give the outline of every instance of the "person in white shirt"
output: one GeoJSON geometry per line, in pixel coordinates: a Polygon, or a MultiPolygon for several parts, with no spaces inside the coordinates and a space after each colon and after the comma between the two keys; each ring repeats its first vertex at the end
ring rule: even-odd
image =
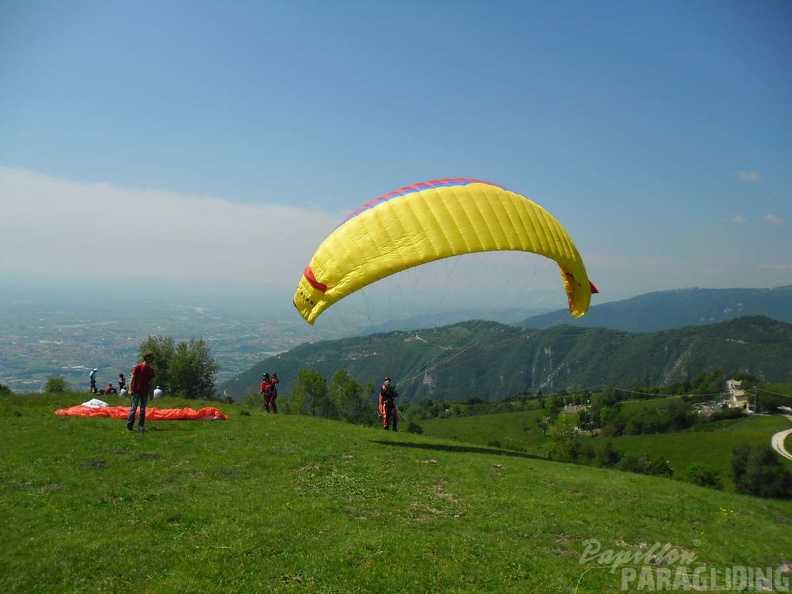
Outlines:
{"type": "Polygon", "coordinates": [[[158,399],[162,397],[163,396],[163,392],[158,385],[153,392],[153,397],[154,399],[158,399]]]}

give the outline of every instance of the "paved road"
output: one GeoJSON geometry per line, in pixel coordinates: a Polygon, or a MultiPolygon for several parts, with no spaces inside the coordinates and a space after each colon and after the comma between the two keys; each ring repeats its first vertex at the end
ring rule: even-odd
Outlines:
{"type": "MultiPolygon", "coordinates": [[[[773,448],[780,454],[788,459],[792,460],[792,454],[784,448],[784,444],[785,440],[788,435],[792,434],[792,429],[787,429],[789,430],[782,431],[773,435],[771,439],[771,443],[773,448]]],[[[790,420],[792,420],[792,415],[785,415],[790,420]]]]}

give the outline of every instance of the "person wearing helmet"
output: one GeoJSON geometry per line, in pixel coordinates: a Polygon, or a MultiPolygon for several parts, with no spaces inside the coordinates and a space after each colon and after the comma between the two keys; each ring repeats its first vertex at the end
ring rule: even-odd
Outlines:
{"type": "Polygon", "coordinates": [[[268,402],[268,398],[270,386],[270,376],[268,373],[264,373],[260,385],[259,394],[263,396],[262,409],[266,409],[268,402]]]}
{"type": "Polygon", "coordinates": [[[271,377],[269,373],[265,373],[262,377],[262,381],[260,385],[260,391],[259,393],[263,395],[263,406],[267,413],[271,412],[277,414],[277,405],[276,401],[277,397],[277,389],[276,385],[280,382],[275,372],[271,377]]]}
{"type": "Polygon", "coordinates": [[[275,414],[277,414],[277,405],[276,401],[278,393],[277,389],[277,385],[279,381],[277,373],[273,373],[270,379],[268,397],[266,404],[266,409],[268,413],[271,410],[275,414]]]}
{"type": "Polygon", "coordinates": [[[398,412],[395,403],[395,399],[398,395],[394,387],[392,386],[390,377],[385,377],[384,381],[381,387],[379,399],[379,415],[383,422],[383,428],[388,431],[392,425],[393,431],[397,431],[398,419],[398,412]]]}

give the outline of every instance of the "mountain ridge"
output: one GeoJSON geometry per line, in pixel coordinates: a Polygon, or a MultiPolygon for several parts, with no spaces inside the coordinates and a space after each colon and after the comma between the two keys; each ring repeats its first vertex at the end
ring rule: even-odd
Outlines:
{"type": "Polygon", "coordinates": [[[626,299],[592,306],[587,314],[581,318],[571,319],[567,310],[562,310],[531,316],[518,323],[521,327],[543,328],[560,324],[582,327],[600,327],[633,332],[650,332],[695,325],[703,325],[748,316],[761,315],[792,324],[792,284],[768,289],[749,289],[745,288],[719,289],[690,288],[651,292],[626,299]]]}
{"type": "Polygon", "coordinates": [[[792,324],[761,316],[748,316],[727,321],[648,333],[635,333],[605,328],[590,328],[565,325],[530,329],[486,321],[473,321],[418,331],[399,331],[303,344],[287,352],[264,360],[220,387],[220,392],[237,400],[256,390],[262,373],[278,371],[284,395],[300,369],[312,369],[329,378],[337,369],[345,369],[364,386],[370,382],[372,392],[385,375],[393,376],[404,402],[427,398],[458,401],[472,397],[493,400],[524,393],[594,390],[610,386],[664,385],[688,380],[700,372],[720,368],[726,373],[748,372],[767,382],[792,382],[792,324]]]}
{"type": "MultiPolygon", "coordinates": [[[[778,381],[788,381],[790,372],[777,363],[780,356],[763,347],[779,330],[771,330],[768,324],[745,323],[757,348],[734,352],[742,337],[728,325],[719,327],[726,337],[711,336],[706,327],[743,318],[760,317],[787,325],[792,323],[792,284],[768,289],[711,289],[691,288],[652,292],[623,300],[592,306],[586,316],[573,320],[566,309],[531,316],[519,322],[501,323],[508,315],[498,317],[501,322],[467,319],[441,326],[436,323],[449,319],[424,315],[397,322],[397,326],[370,327],[354,337],[300,346],[258,363],[245,372],[220,385],[220,392],[238,399],[256,389],[262,373],[280,370],[284,394],[299,369],[310,367],[329,377],[336,369],[345,368],[361,383],[378,383],[385,374],[396,377],[409,401],[426,397],[458,400],[473,396],[492,400],[520,392],[586,389],[608,383],[628,385],[651,378],[654,384],[668,383],[718,366],[727,371],[745,370],[747,364],[756,373],[778,381]],[[522,343],[542,344],[542,352],[525,352],[522,343]],[[433,341],[440,352],[421,353],[419,349],[433,341]],[[765,373],[759,354],[774,362],[765,373]],[[705,344],[724,343],[719,353],[705,344]],[[759,336],[755,327],[762,326],[769,336],[759,336]],[[672,353],[677,353],[672,367],[667,367],[672,353]],[[704,345],[696,335],[710,336],[704,345]],[[650,334],[641,340],[631,335],[650,334]]],[[[780,343],[778,353],[788,353],[792,337],[780,343]]]]}

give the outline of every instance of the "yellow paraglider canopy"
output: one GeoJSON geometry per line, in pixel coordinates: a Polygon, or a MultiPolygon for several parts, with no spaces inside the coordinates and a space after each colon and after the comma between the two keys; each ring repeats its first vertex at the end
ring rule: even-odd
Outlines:
{"type": "Polygon", "coordinates": [[[592,292],[598,292],[589,280],[581,257],[573,241],[559,222],[546,210],[531,200],[492,183],[471,179],[447,179],[421,183],[392,192],[374,200],[355,211],[320,244],[303,274],[294,297],[294,304],[302,317],[310,324],[328,307],[359,289],[395,273],[432,261],[468,253],[510,250],[531,252],[545,256],[558,263],[572,315],[577,318],[587,313],[592,292]]]}

